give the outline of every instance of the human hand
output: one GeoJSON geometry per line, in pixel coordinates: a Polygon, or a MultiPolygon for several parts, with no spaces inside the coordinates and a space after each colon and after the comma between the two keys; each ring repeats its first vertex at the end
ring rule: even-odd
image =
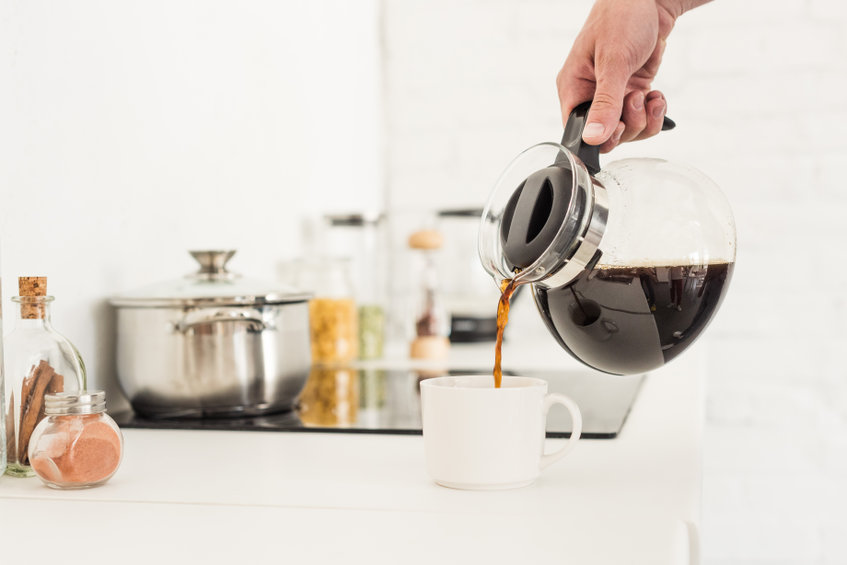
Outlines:
{"type": "Polygon", "coordinates": [[[650,89],[659,67],[667,38],[677,18],[683,12],[708,0],[597,0],[557,77],[558,94],[564,123],[574,107],[585,101],[593,100],[582,139],[588,144],[599,145],[602,153],[608,152],[622,142],[648,138],[661,131],[667,104],[663,93],[650,89]]]}

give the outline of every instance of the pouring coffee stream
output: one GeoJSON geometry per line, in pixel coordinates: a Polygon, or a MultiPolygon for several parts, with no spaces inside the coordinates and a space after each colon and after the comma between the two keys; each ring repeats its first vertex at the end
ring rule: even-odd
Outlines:
{"type": "Polygon", "coordinates": [[[500,388],[502,380],[502,345],[505,327],[508,322],[508,318],[510,307],[510,302],[517,285],[515,279],[504,279],[501,284],[501,295],[498,303],[497,318],[497,331],[495,345],[495,360],[493,372],[495,388],[500,388]]]}
{"type": "MultiPolygon", "coordinates": [[[[524,151],[504,171],[490,197],[483,214],[479,237],[479,254],[484,266],[504,293],[498,309],[498,338],[495,354],[495,380],[499,372],[503,325],[508,314],[507,288],[513,292],[517,286],[531,283],[540,314],[557,342],[576,359],[597,370],[620,375],[646,372],[661,366],[687,348],[709,323],[724,297],[733,268],[735,256],[735,229],[730,207],[716,185],[698,170],[658,159],[624,159],[600,168],[598,147],[585,144],[581,138],[589,107],[588,102],[574,109],[569,118],[561,144],[543,143],[524,151]]],[[[662,130],[671,129],[676,125],[667,118],[662,130]]]]}

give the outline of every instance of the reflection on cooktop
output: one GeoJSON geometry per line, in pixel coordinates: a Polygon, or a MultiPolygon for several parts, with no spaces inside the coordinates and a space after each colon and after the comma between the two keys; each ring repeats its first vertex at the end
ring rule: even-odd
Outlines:
{"type": "MultiPolygon", "coordinates": [[[[426,377],[415,371],[375,369],[334,368],[330,369],[313,369],[301,395],[297,409],[284,413],[243,418],[149,419],[127,412],[112,415],[119,425],[126,428],[236,430],[241,431],[341,432],[354,433],[421,434],[419,381],[426,377]]],[[[522,375],[541,378],[548,382],[550,392],[559,392],[571,396],[580,407],[584,420],[582,438],[612,439],[620,432],[645,376],[625,377],[613,376],[586,370],[575,371],[523,371],[522,375]]],[[[553,408],[547,420],[547,437],[570,437],[571,421],[566,411],[553,408]]],[[[465,375],[473,371],[462,371],[465,375]]]]}

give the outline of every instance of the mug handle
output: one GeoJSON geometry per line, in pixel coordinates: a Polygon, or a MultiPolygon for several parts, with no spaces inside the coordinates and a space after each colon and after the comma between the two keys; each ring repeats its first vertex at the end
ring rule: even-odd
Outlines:
{"type": "Polygon", "coordinates": [[[543,406],[543,418],[545,422],[550,409],[554,404],[560,404],[566,407],[571,415],[572,423],[572,431],[569,440],[560,449],[548,454],[542,454],[540,462],[540,469],[544,469],[564,456],[573,449],[582,432],[582,420],[581,413],[575,402],[565,395],[557,393],[549,393],[545,395],[543,406]]]}

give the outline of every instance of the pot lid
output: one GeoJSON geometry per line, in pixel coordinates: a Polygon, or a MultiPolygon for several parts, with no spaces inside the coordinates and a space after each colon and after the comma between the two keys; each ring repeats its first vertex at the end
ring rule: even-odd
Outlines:
{"type": "Polygon", "coordinates": [[[228,271],[226,265],[235,253],[235,250],[206,250],[189,252],[200,265],[200,270],[181,279],[158,283],[112,297],[110,303],[115,306],[150,307],[171,307],[205,305],[238,305],[279,304],[305,301],[312,297],[309,293],[294,289],[281,284],[272,284],[243,277],[239,274],[228,271]]]}

